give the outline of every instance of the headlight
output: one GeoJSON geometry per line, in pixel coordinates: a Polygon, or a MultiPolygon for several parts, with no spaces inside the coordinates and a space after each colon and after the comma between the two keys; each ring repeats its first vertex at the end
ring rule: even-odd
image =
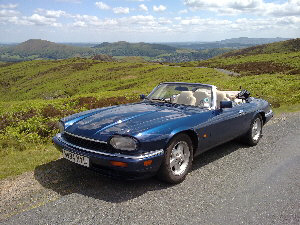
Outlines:
{"type": "Polygon", "coordinates": [[[136,140],[130,137],[116,136],[115,135],[112,139],[111,137],[110,144],[116,149],[129,151],[133,151],[136,150],[137,144],[136,140]]]}
{"type": "Polygon", "coordinates": [[[60,131],[60,133],[64,132],[64,127],[65,129],[64,123],[61,121],[58,122],[58,127],[60,131]]]}

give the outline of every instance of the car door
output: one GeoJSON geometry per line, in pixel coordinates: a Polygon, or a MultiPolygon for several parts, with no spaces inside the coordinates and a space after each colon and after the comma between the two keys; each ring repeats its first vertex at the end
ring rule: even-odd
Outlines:
{"type": "Polygon", "coordinates": [[[223,143],[233,139],[241,135],[245,126],[245,117],[247,113],[245,111],[243,106],[242,108],[243,103],[241,106],[236,106],[231,108],[217,109],[213,111],[213,117],[211,121],[211,126],[210,130],[211,134],[211,145],[215,146],[223,143]]]}

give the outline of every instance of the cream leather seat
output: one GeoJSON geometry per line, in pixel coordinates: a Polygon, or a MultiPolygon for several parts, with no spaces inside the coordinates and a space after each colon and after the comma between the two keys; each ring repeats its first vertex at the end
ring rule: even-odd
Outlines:
{"type": "Polygon", "coordinates": [[[204,103],[204,99],[208,99],[208,102],[206,103],[210,103],[210,96],[206,91],[200,90],[196,90],[198,91],[195,91],[193,95],[196,99],[195,105],[197,106],[202,105],[203,107],[204,103]]]}
{"type": "Polygon", "coordinates": [[[220,101],[230,101],[230,99],[225,95],[227,94],[221,91],[217,90],[216,95],[217,93],[217,108],[220,108],[220,101]]]}
{"type": "Polygon", "coordinates": [[[191,91],[182,91],[179,95],[175,103],[179,104],[190,105],[194,106],[196,102],[196,98],[193,96],[193,92],[191,91]]]}

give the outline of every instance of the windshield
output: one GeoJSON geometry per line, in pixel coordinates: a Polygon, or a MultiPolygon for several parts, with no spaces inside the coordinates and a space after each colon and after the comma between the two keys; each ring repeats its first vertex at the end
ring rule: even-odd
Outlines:
{"type": "Polygon", "coordinates": [[[161,101],[185,105],[202,107],[209,108],[211,107],[212,99],[212,90],[211,86],[198,84],[170,83],[163,83],[155,88],[147,98],[152,101],[161,101]]]}

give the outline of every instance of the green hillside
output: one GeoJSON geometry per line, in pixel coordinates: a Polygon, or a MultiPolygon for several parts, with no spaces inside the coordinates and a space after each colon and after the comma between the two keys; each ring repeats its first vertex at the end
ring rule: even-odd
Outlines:
{"type": "Polygon", "coordinates": [[[299,52],[300,50],[300,38],[296,39],[293,39],[285,41],[277,42],[268,44],[260,45],[255,46],[243,49],[230,52],[221,56],[222,57],[242,56],[246,56],[262,54],[266,54],[283,53],[299,52]]]}
{"type": "Polygon", "coordinates": [[[292,40],[257,46],[243,49],[226,53],[220,56],[215,57],[211,59],[203,61],[197,61],[180,64],[183,66],[192,66],[201,67],[220,68],[230,70],[239,73],[243,76],[244,75],[252,75],[275,74],[298,75],[300,74],[300,39],[292,39],[292,40]]]}

